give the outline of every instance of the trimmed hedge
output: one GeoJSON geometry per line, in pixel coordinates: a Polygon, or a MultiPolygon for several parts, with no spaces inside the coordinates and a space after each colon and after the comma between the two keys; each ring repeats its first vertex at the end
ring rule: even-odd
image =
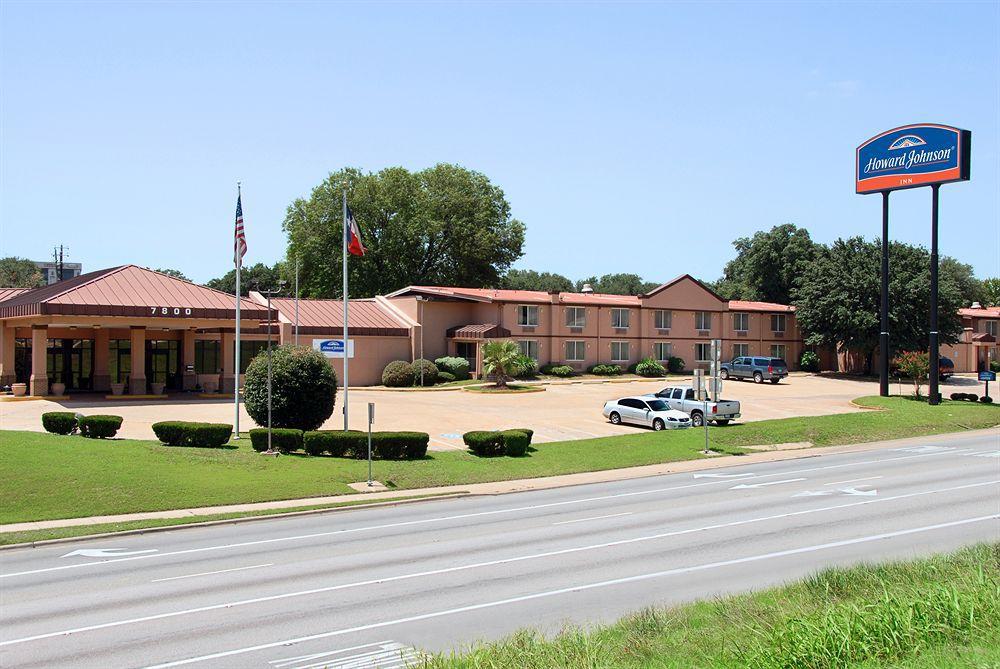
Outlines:
{"type": "Polygon", "coordinates": [[[234,426],[227,424],[175,421],[165,421],[152,424],[153,432],[163,444],[170,446],[217,448],[225,445],[229,442],[234,426]]]}
{"type": "Polygon", "coordinates": [[[439,371],[437,379],[439,383],[446,383],[456,381],[457,379],[455,375],[449,372],[439,371]]]}
{"type": "Polygon", "coordinates": [[[679,373],[683,371],[685,366],[685,362],[682,358],[675,356],[671,356],[668,360],[667,369],[672,373],[679,373]]]}
{"type": "MultiPolygon", "coordinates": [[[[271,428],[271,441],[274,448],[282,453],[286,453],[298,450],[303,447],[303,431],[291,428],[271,428]]],[[[268,447],[268,430],[264,428],[256,428],[249,431],[252,446],[255,451],[262,452],[266,451],[268,447]]]]}
{"type": "Polygon", "coordinates": [[[312,431],[304,433],[303,438],[304,450],[311,455],[320,455],[324,453],[339,457],[355,457],[360,450],[367,448],[367,433],[355,430],[348,431],[338,430],[328,430],[324,431],[312,431]]]}
{"type": "Polygon", "coordinates": [[[541,373],[564,378],[574,376],[576,373],[574,369],[567,365],[546,365],[541,368],[541,373]]]}
{"type": "Polygon", "coordinates": [[[525,428],[518,428],[502,431],[473,431],[463,434],[463,441],[472,453],[480,457],[494,457],[505,455],[512,457],[520,457],[526,455],[529,446],[533,435],[533,430],[525,428]]]}
{"type": "MultiPolygon", "coordinates": [[[[349,457],[357,459],[367,459],[368,437],[367,432],[355,431],[332,431],[312,431],[304,434],[303,439],[305,450],[311,455],[320,455],[324,453],[339,457],[349,457]]],[[[372,458],[380,460],[396,460],[419,459],[425,457],[429,442],[429,434],[420,432],[372,432],[372,458]]]]}
{"type": "Polygon", "coordinates": [[[446,356],[433,360],[440,373],[446,373],[454,375],[454,380],[465,380],[470,378],[470,366],[469,361],[464,358],[451,356],[446,356]]]}
{"type": "Polygon", "coordinates": [[[75,413],[71,412],[47,412],[42,414],[41,418],[44,429],[48,432],[56,434],[67,435],[73,433],[77,428],[77,418],[75,413]]]}
{"type": "Polygon", "coordinates": [[[993,401],[991,397],[985,395],[980,398],[979,397],[979,402],[987,404],[991,404],[993,401]]]}
{"type": "Polygon", "coordinates": [[[414,384],[413,368],[409,362],[398,360],[387,364],[383,371],[381,379],[383,384],[388,387],[408,387],[414,384]]]}
{"type": "Polygon", "coordinates": [[[512,430],[506,430],[501,433],[504,447],[504,454],[510,457],[523,457],[527,452],[528,447],[530,443],[530,438],[528,434],[521,430],[514,429],[512,430]]]}
{"type": "Polygon", "coordinates": [[[110,438],[115,436],[123,421],[123,417],[112,415],[93,415],[81,417],[78,421],[80,432],[82,436],[90,438],[110,438]]]}
{"type": "Polygon", "coordinates": [[[665,367],[657,361],[651,357],[649,357],[642,360],[635,365],[635,373],[641,376],[648,377],[653,377],[664,376],[667,371],[665,367]]]}
{"type": "Polygon", "coordinates": [[[421,370],[423,370],[423,386],[432,386],[437,382],[439,375],[439,370],[437,366],[429,360],[423,359],[417,359],[412,363],[413,383],[419,386],[421,378],[421,370]]]}
{"type": "Polygon", "coordinates": [[[614,376],[619,375],[623,372],[620,366],[611,364],[599,364],[590,367],[588,371],[590,373],[601,376],[614,376]]]}

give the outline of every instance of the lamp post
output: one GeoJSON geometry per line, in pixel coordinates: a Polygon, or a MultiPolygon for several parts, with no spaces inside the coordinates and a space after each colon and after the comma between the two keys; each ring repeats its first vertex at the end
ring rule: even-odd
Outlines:
{"type": "MultiPolygon", "coordinates": [[[[422,305],[424,300],[424,296],[416,296],[416,300],[418,303],[418,320],[420,324],[420,341],[419,346],[420,354],[419,356],[422,362],[424,358],[423,331],[423,322],[422,315],[423,309],[422,305]]],[[[420,387],[424,387],[424,365],[421,361],[420,369],[420,387]]]]}
{"type": "Polygon", "coordinates": [[[268,290],[259,290],[259,292],[267,298],[268,325],[267,338],[267,414],[268,448],[261,454],[268,455],[276,455],[279,453],[273,449],[272,442],[272,357],[271,334],[272,325],[271,310],[271,297],[280,293],[285,284],[285,281],[279,281],[276,288],[268,290]]]}

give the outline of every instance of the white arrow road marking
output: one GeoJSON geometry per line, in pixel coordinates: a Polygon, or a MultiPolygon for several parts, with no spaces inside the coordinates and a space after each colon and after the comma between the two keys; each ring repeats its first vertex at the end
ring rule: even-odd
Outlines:
{"type": "Polygon", "coordinates": [[[936,453],[956,450],[955,447],[927,445],[917,446],[896,448],[890,450],[895,451],[913,453],[936,453]]]}
{"type": "MultiPolygon", "coordinates": [[[[838,490],[845,494],[855,496],[876,496],[878,491],[875,489],[862,491],[857,489],[856,487],[851,487],[838,490]]],[[[869,486],[860,486],[863,487],[871,487],[869,486]]]]}
{"type": "Polygon", "coordinates": [[[804,491],[794,494],[793,497],[811,497],[833,495],[835,491],[822,490],[820,491],[804,491]]]}
{"type": "Polygon", "coordinates": [[[126,549],[113,549],[80,549],[66,554],[60,557],[66,558],[75,556],[96,558],[105,557],[107,558],[120,557],[158,552],[157,549],[153,549],[130,551],[126,549]]]}
{"type": "Polygon", "coordinates": [[[693,478],[697,479],[702,478],[713,478],[724,479],[745,477],[750,476],[756,475],[752,473],[742,473],[740,474],[694,474],[693,478]]]}
{"type": "MultiPolygon", "coordinates": [[[[858,487],[847,487],[849,488],[841,488],[836,491],[831,490],[803,491],[792,495],[792,497],[812,497],[833,495],[837,492],[848,495],[855,496],[877,496],[877,489],[867,490],[859,490],[858,487]]],[[[869,484],[859,486],[860,488],[871,487],[869,484]]],[[[875,478],[882,478],[880,477],[872,477],[875,478]]]]}
{"type": "Polygon", "coordinates": [[[788,479],[777,481],[753,484],[739,484],[730,488],[730,490],[759,488],[762,487],[806,480],[806,478],[795,478],[793,479],[788,479]]]}

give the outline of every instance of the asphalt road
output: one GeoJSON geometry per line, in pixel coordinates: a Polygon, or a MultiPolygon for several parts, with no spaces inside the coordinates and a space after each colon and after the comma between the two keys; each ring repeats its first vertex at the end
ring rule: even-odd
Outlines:
{"type": "Polygon", "coordinates": [[[444,650],[532,625],[553,632],[563,624],[608,621],[647,605],[668,604],[782,583],[826,566],[923,555],[1000,537],[1000,436],[943,436],[932,445],[900,445],[894,448],[611,483],[192,529],[0,552],[0,667],[257,667],[272,669],[398,667],[421,649],[444,650]]]}

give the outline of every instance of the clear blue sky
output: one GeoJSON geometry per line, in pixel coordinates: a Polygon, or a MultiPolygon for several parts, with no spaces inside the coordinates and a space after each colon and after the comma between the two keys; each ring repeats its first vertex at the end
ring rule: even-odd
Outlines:
{"type": "MultiPolygon", "coordinates": [[[[873,133],[910,122],[944,122],[973,130],[972,182],[942,188],[941,251],[974,265],[979,276],[997,275],[1000,264],[1000,87],[1000,3],[883,4],[741,3],[534,4],[530,3],[69,3],[4,1],[0,7],[0,254],[45,259],[59,242],[88,270],[124,263],[177,268],[199,282],[230,270],[236,180],[243,180],[250,262],[281,259],[286,242],[280,228],[286,206],[340,166],[420,168],[449,161],[482,171],[505,190],[515,215],[528,226],[524,257],[515,266],[564,273],[572,278],[627,270],[660,281],[684,272],[714,280],[732,254],[731,239],[789,221],[808,228],[817,240],[880,233],[880,197],[853,194],[853,148],[873,133]]],[[[892,238],[929,244],[930,190],[920,189],[892,195],[892,238]]]]}

